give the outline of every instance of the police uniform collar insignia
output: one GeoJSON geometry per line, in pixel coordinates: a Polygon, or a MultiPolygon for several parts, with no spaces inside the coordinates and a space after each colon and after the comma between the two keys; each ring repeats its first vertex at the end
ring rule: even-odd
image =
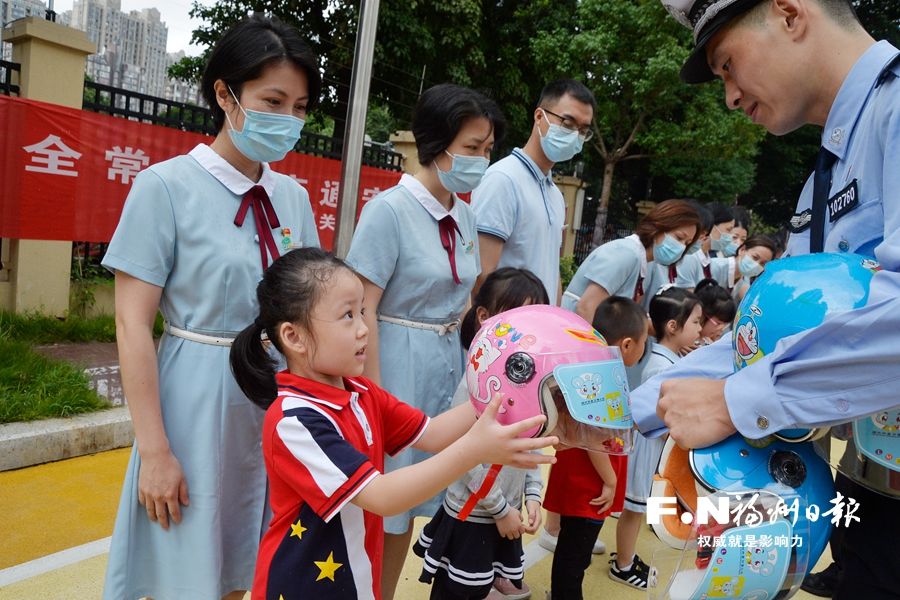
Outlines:
{"type": "Polygon", "coordinates": [[[807,209],[792,216],[789,223],[789,227],[793,233],[799,233],[805,230],[810,226],[812,215],[811,209],[807,209]]]}

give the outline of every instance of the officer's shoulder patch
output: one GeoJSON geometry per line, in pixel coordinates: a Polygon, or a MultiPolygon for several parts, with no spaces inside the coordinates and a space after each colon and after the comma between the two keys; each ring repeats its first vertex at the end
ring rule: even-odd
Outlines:
{"type": "Polygon", "coordinates": [[[852,182],[829,199],[827,203],[830,217],[829,218],[830,222],[834,222],[851,211],[859,205],[859,197],[857,183],[855,178],[852,182]]]}
{"type": "Polygon", "coordinates": [[[810,208],[803,211],[792,216],[789,222],[789,227],[792,233],[799,233],[809,228],[811,221],[812,212],[810,208]]]}

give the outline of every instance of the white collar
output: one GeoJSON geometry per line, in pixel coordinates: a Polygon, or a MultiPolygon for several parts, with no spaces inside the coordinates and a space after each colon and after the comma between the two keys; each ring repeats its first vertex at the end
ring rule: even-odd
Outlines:
{"type": "Polygon", "coordinates": [[[273,196],[276,184],[276,178],[268,163],[262,162],[262,173],[258,182],[253,182],[213,150],[206,144],[201,143],[192,149],[189,153],[198,163],[231,192],[241,197],[256,185],[262,185],[271,200],[273,196]]]}
{"type": "Polygon", "coordinates": [[[638,251],[637,254],[639,255],[641,268],[640,275],[642,278],[646,278],[648,265],[646,254],[646,250],[637,234],[633,234],[624,238],[631,241],[635,244],[638,251]]]}
{"type": "Polygon", "coordinates": [[[403,174],[398,184],[407,189],[437,222],[449,214],[459,226],[460,221],[458,207],[461,200],[454,194],[452,195],[453,199],[453,205],[449,211],[438,201],[418,179],[408,174],[403,174]]]}
{"type": "Polygon", "coordinates": [[[727,257],[728,265],[728,284],[727,289],[732,289],[737,285],[734,282],[736,271],[736,257],[727,257]]]}
{"type": "Polygon", "coordinates": [[[711,264],[711,257],[705,252],[701,248],[698,252],[699,254],[699,258],[701,266],[706,267],[711,264]]]}

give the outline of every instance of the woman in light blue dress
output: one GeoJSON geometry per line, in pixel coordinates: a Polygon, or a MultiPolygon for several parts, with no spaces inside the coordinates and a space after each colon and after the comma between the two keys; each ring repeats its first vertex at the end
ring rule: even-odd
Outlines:
{"type": "MultiPolygon", "coordinates": [[[[414,176],[404,175],[398,185],[380,194],[364,207],[346,260],[363,279],[370,334],[366,375],[403,401],[417,407],[432,417],[448,409],[459,379],[464,374],[464,357],[457,328],[480,268],[475,217],[469,206],[455,195],[474,190],[486,170],[494,143],[501,138],[506,124],[495,103],[477,92],[445,83],[426,90],[417,104],[412,126],[421,167],[414,176]]],[[[410,543],[412,517],[433,515],[440,503],[437,497],[411,511],[384,520],[386,536],[382,588],[384,600],[392,598],[410,543]]],[[[395,458],[386,457],[387,472],[425,459],[428,455],[411,449],[395,458]]]]}
{"type": "Polygon", "coordinates": [[[561,306],[578,314],[591,323],[596,307],[607,297],[613,295],[628,297],[640,303],[644,295],[645,283],[649,283],[648,273],[658,265],[668,267],[681,259],[687,248],[695,242],[698,236],[699,218],[697,211],[687,200],[666,200],[656,206],[642,218],[634,234],[625,238],[611,241],[596,248],[581,264],[564,292],[561,306]]]}
{"type": "Polygon", "coordinates": [[[265,267],[281,254],[302,246],[319,246],[308,193],[291,178],[273,172],[266,162],[280,160],[297,142],[306,112],[316,100],[320,87],[316,59],[297,31],[273,19],[253,16],[235,25],[220,41],[212,53],[201,85],[220,131],[211,145],[200,144],[189,153],[151,166],[136,177],[103,264],[116,273],[117,338],[123,383],[136,434],[111,544],[103,598],[111,600],[131,600],[147,596],[155,600],[239,598],[252,585],[258,541],[267,521],[265,470],[260,446],[263,412],[249,402],[237,387],[229,367],[229,343],[257,314],[255,289],[265,267]],[[158,308],[168,323],[157,354],[153,346],[152,325],[158,308]]]}

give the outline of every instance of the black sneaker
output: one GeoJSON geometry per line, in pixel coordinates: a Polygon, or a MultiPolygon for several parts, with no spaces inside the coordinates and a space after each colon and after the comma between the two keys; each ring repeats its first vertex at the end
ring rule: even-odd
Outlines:
{"type": "Polygon", "coordinates": [[[837,587],[841,573],[840,568],[836,563],[832,562],[829,566],[822,571],[814,574],[809,574],[803,581],[801,585],[801,589],[816,596],[829,598],[833,597],[834,592],[837,587]]]}
{"type": "Polygon", "coordinates": [[[649,567],[635,554],[632,564],[628,570],[623,570],[619,568],[616,562],[616,554],[612,553],[609,561],[610,567],[609,572],[609,577],[614,581],[642,590],[647,589],[648,581],[649,567]]]}

